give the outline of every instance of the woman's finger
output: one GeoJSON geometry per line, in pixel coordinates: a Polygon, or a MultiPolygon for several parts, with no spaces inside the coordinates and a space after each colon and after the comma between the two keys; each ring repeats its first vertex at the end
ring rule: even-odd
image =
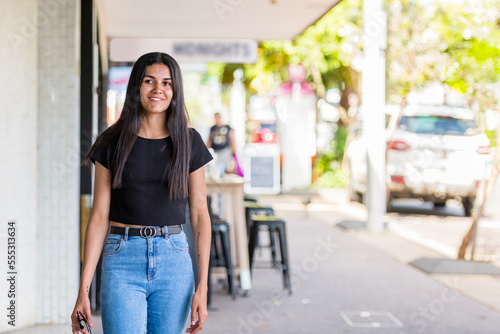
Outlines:
{"type": "Polygon", "coordinates": [[[191,326],[187,331],[188,333],[195,334],[202,329],[202,326],[201,326],[199,321],[198,321],[194,324],[196,325],[191,326]]]}
{"type": "Polygon", "coordinates": [[[92,319],[91,314],[90,312],[86,312],[86,316],[87,322],[90,327],[93,327],[93,323],[92,319]]]}
{"type": "Polygon", "coordinates": [[[89,327],[93,327],[93,324],[90,310],[88,309],[90,308],[85,308],[85,318],[89,327]]]}
{"type": "Polygon", "coordinates": [[[196,312],[193,308],[191,311],[191,327],[195,326],[197,320],[196,316],[196,312]]]}
{"type": "Polygon", "coordinates": [[[76,311],[74,311],[71,316],[71,321],[72,333],[74,334],[78,334],[79,327],[78,320],[76,315],[76,311]]]}
{"type": "Polygon", "coordinates": [[[206,315],[202,317],[200,313],[198,313],[198,320],[193,323],[195,324],[191,323],[191,327],[187,330],[188,333],[195,334],[203,329],[204,323],[205,323],[206,315]]]}

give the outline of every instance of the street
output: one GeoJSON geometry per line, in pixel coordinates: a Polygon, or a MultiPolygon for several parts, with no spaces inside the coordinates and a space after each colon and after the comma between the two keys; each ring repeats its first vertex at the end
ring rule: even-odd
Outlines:
{"type": "MultiPolygon", "coordinates": [[[[415,200],[396,200],[387,215],[387,219],[393,232],[437,251],[450,258],[456,258],[462,239],[469,229],[473,221],[472,217],[465,217],[462,205],[457,201],[449,200],[446,207],[434,207],[432,203],[415,200]]],[[[485,211],[478,225],[475,249],[475,260],[486,261],[500,261],[500,206],[496,205],[500,197],[500,183],[497,182],[494,192],[486,204],[485,211]]]]}

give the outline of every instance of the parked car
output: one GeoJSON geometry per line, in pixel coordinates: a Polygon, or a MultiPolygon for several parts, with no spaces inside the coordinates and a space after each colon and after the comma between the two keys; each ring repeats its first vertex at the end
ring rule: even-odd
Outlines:
{"type": "Polygon", "coordinates": [[[405,107],[396,123],[396,127],[387,145],[386,176],[388,195],[388,203],[395,198],[421,198],[426,201],[431,201],[436,206],[445,206],[448,199],[460,198],[464,208],[466,216],[470,216],[478,188],[482,179],[488,177],[487,162],[491,159],[490,152],[490,143],[485,134],[480,132],[477,127],[475,114],[472,110],[448,106],[417,106],[405,107]]]}
{"type": "MultiPolygon", "coordinates": [[[[350,126],[348,130],[348,136],[346,144],[345,158],[344,160],[347,170],[349,170],[349,177],[348,188],[349,200],[354,201],[363,202],[364,195],[366,192],[367,163],[366,162],[367,139],[362,130],[362,114],[358,121],[350,126]]],[[[384,111],[385,115],[385,136],[387,142],[390,138],[391,129],[395,128],[395,123],[398,117],[400,109],[399,106],[391,105],[387,105],[384,111]]]]}
{"type": "MultiPolygon", "coordinates": [[[[404,107],[399,113],[393,113],[386,129],[386,171],[387,203],[388,207],[393,199],[402,198],[418,198],[434,203],[435,207],[445,206],[448,199],[461,199],[466,216],[470,216],[479,186],[482,179],[490,176],[487,163],[491,161],[490,150],[490,143],[485,134],[480,132],[477,127],[475,113],[468,109],[446,106],[431,106],[416,105],[404,107]]],[[[359,134],[351,143],[347,149],[350,171],[350,180],[349,191],[351,200],[361,200],[366,190],[366,138],[359,134]]]]}

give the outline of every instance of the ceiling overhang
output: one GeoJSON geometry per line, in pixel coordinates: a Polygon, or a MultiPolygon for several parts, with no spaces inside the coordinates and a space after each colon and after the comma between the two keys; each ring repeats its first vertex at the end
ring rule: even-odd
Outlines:
{"type": "Polygon", "coordinates": [[[158,38],[181,39],[249,39],[256,41],[269,40],[285,40],[292,39],[301,34],[305,29],[313,24],[342,0],[186,0],[146,0],[142,1],[132,0],[97,0],[99,24],[101,36],[105,35],[108,41],[117,38],[158,38]]]}
{"type": "Polygon", "coordinates": [[[341,0],[187,0],[148,0],[144,1],[130,0],[100,0],[105,18],[106,30],[108,38],[123,37],[177,38],[209,38],[252,39],[257,41],[279,39],[292,39],[314,23],[336,5],[341,0]]]}

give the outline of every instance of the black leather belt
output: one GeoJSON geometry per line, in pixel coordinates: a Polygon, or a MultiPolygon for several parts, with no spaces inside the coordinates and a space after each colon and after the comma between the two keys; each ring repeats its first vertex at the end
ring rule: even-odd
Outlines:
{"type": "MultiPolygon", "coordinates": [[[[144,238],[148,238],[158,236],[165,236],[163,227],[144,226],[140,228],[129,228],[128,236],[140,236],[144,238]]],[[[182,230],[182,225],[170,225],[166,226],[168,235],[179,234],[182,230]]],[[[116,234],[125,235],[126,227],[111,226],[110,234],[116,234]]]]}

